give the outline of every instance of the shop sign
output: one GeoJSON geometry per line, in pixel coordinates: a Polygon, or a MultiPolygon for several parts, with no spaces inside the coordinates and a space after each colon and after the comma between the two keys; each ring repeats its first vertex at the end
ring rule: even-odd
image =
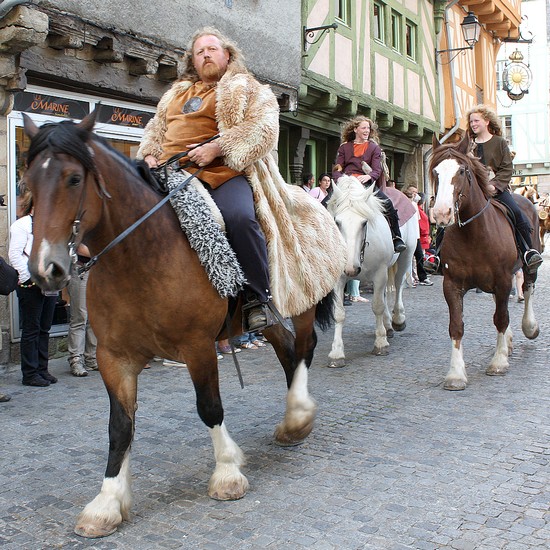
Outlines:
{"type": "Polygon", "coordinates": [[[154,113],[132,109],[130,109],[102,104],[101,104],[96,107],[99,109],[96,121],[100,123],[104,123],[135,128],[139,128],[143,129],[149,121],[154,115],[154,113]]]}
{"type": "Polygon", "coordinates": [[[65,118],[81,120],[89,113],[89,103],[87,102],[47,95],[39,93],[23,92],[18,92],[14,94],[14,110],[22,112],[40,114],[65,118]]]}

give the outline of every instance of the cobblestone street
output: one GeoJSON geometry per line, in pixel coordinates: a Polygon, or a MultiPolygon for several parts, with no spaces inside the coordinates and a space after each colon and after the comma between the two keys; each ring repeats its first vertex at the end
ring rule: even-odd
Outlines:
{"type": "Polygon", "coordinates": [[[82,379],[70,375],[66,358],[53,360],[50,369],[60,381],[46,389],[21,386],[19,367],[12,365],[0,378],[1,389],[12,395],[12,401],[0,405],[2,444],[0,478],[0,545],[8,549],[71,548],[126,549],[186,548],[215,549],[296,548],[337,549],[542,549],[550,546],[550,321],[546,307],[550,302],[550,255],[546,253],[537,288],[535,309],[541,330],[538,340],[528,341],[521,332],[522,303],[509,299],[515,347],[506,377],[489,377],[484,374],[496,343],[492,296],[471,291],[466,295],[464,352],[470,383],[464,392],[447,392],[441,387],[450,362],[447,309],[442,294],[442,277],[434,276],[434,286],[406,289],[407,328],[390,340],[390,355],[378,358],[369,354],[374,341],[374,318],[369,304],[356,303],[345,309],[349,319],[343,334],[349,363],[342,369],[326,368],[333,330],[321,335],[310,374],[310,390],[319,407],[315,430],[302,446],[285,449],[273,444],[272,434],[285,409],[284,375],[270,346],[238,354],[246,386],[241,390],[230,356],[219,362],[227,428],[248,457],[244,472],[250,483],[250,493],[237,502],[217,502],[207,497],[207,484],[214,466],[211,440],[195,409],[195,397],[186,370],[155,363],[140,376],[139,408],[131,462],[134,479],[134,500],[131,519],[108,539],[85,540],[72,533],[77,513],[99,492],[107,456],[108,399],[97,371],[82,379]]]}

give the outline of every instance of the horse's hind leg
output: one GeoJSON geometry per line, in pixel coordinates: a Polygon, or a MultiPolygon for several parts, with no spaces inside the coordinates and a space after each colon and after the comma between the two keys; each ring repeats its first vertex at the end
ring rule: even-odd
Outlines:
{"type": "Polygon", "coordinates": [[[296,333],[296,338],[281,325],[276,325],[264,331],[264,333],[273,347],[284,369],[288,388],[284,420],[276,427],[274,437],[277,444],[284,446],[298,445],[312,432],[317,407],[313,398],[309,395],[308,386],[308,370],[311,363],[317,339],[314,329],[315,307],[292,319],[296,333]]]}
{"type": "Polygon", "coordinates": [[[524,335],[529,339],[536,339],[539,334],[539,326],[534,313],[533,303],[535,290],[535,284],[532,280],[532,276],[525,274],[523,289],[524,291],[524,311],[522,319],[522,330],[524,335]]]}
{"type": "Polygon", "coordinates": [[[241,473],[240,468],[245,462],[243,453],[230,436],[223,421],[224,414],[219,389],[219,383],[216,353],[213,341],[211,348],[207,353],[203,348],[196,355],[191,352],[186,352],[186,363],[195,388],[197,400],[197,411],[202,421],[208,426],[213,444],[216,463],[215,469],[209,481],[208,492],[210,497],[219,500],[235,500],[243,497],[248,489],[248,482],[245,476],[241,473]]]}
{"type": "Polygon", "coordinates": [[[334,310],[335,325],[332,346],[329,355],[329,367],[336,368],[340,368],[345,366],[345,352],[342,334],[345,321],[345,311],[343,303],[344,290],[347,280],[347,276],[343,275],[338,282],[334,290],[335,297],[334,310]]]}
{"type": "Polygon", "coordinates": [[[100,493],[87,505],[78,517],[75,529],[76,534],[84,537],[95,538],[107,536],[115,532],[119,524],[128,518],[131,501],[131,480],[129,464],[129,453],[134,431],[137,390],[137,375],[145,363],[140,368],[130,363],[126,363],[98,348],[100,371],[110,399],[109,442],[109,451],[107,467],[100,493]]]}

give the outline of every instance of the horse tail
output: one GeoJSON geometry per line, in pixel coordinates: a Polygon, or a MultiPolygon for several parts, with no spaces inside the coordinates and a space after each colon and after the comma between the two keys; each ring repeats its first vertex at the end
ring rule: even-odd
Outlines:
{"type": "Polygon", "coordinates": [[[388,278],[386,286],[387,292],[390,293],[394,291],[395,289],[395,276],[397,272],[397,262],[394,262],[388,269],[388,278]]]}
{"type": "Polygon", "coordinates": [[[315,321],[318,326],[323,332],[330,328],[334,320],[334,308],[335,294],[333,289],[330,293],[325,296],[322,300],[318,302],[316,306],[315,317],[315,321]]]}

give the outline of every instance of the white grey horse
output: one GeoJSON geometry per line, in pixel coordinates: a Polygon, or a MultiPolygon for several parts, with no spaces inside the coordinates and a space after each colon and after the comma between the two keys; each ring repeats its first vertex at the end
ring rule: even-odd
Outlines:
{"type": "Polygon", "coordinates": [[[393,336],[393,330],[401,331],[406,327],[405,311],[403,303],[403,290],[407,275],[412,269],[412,260],[419,235],[419,226],[415,215],[401,227],[402,237],[408,248],[400,254],[395,254],[389,226],[383,214],[384,206],[373,185],[366,189],[354,176],[342,176],[334,187],[332,196],[327,206],[344,238],[347,249],[347,261],[344,273],[335,288],[335,319],[336,323],[332,349],[329,355],[331,367],[345,367],[345,356],[342,334],[345,317],[343,298],[345,284],[350,278],[373,284],[372,310],[376,319],[375,338],[373,355],[387,355],[389,350],[388,336],[393,336]],[[395,301],[391,317],[387,301],[387,288],[390,269],[395,287],[395,301]]]}

